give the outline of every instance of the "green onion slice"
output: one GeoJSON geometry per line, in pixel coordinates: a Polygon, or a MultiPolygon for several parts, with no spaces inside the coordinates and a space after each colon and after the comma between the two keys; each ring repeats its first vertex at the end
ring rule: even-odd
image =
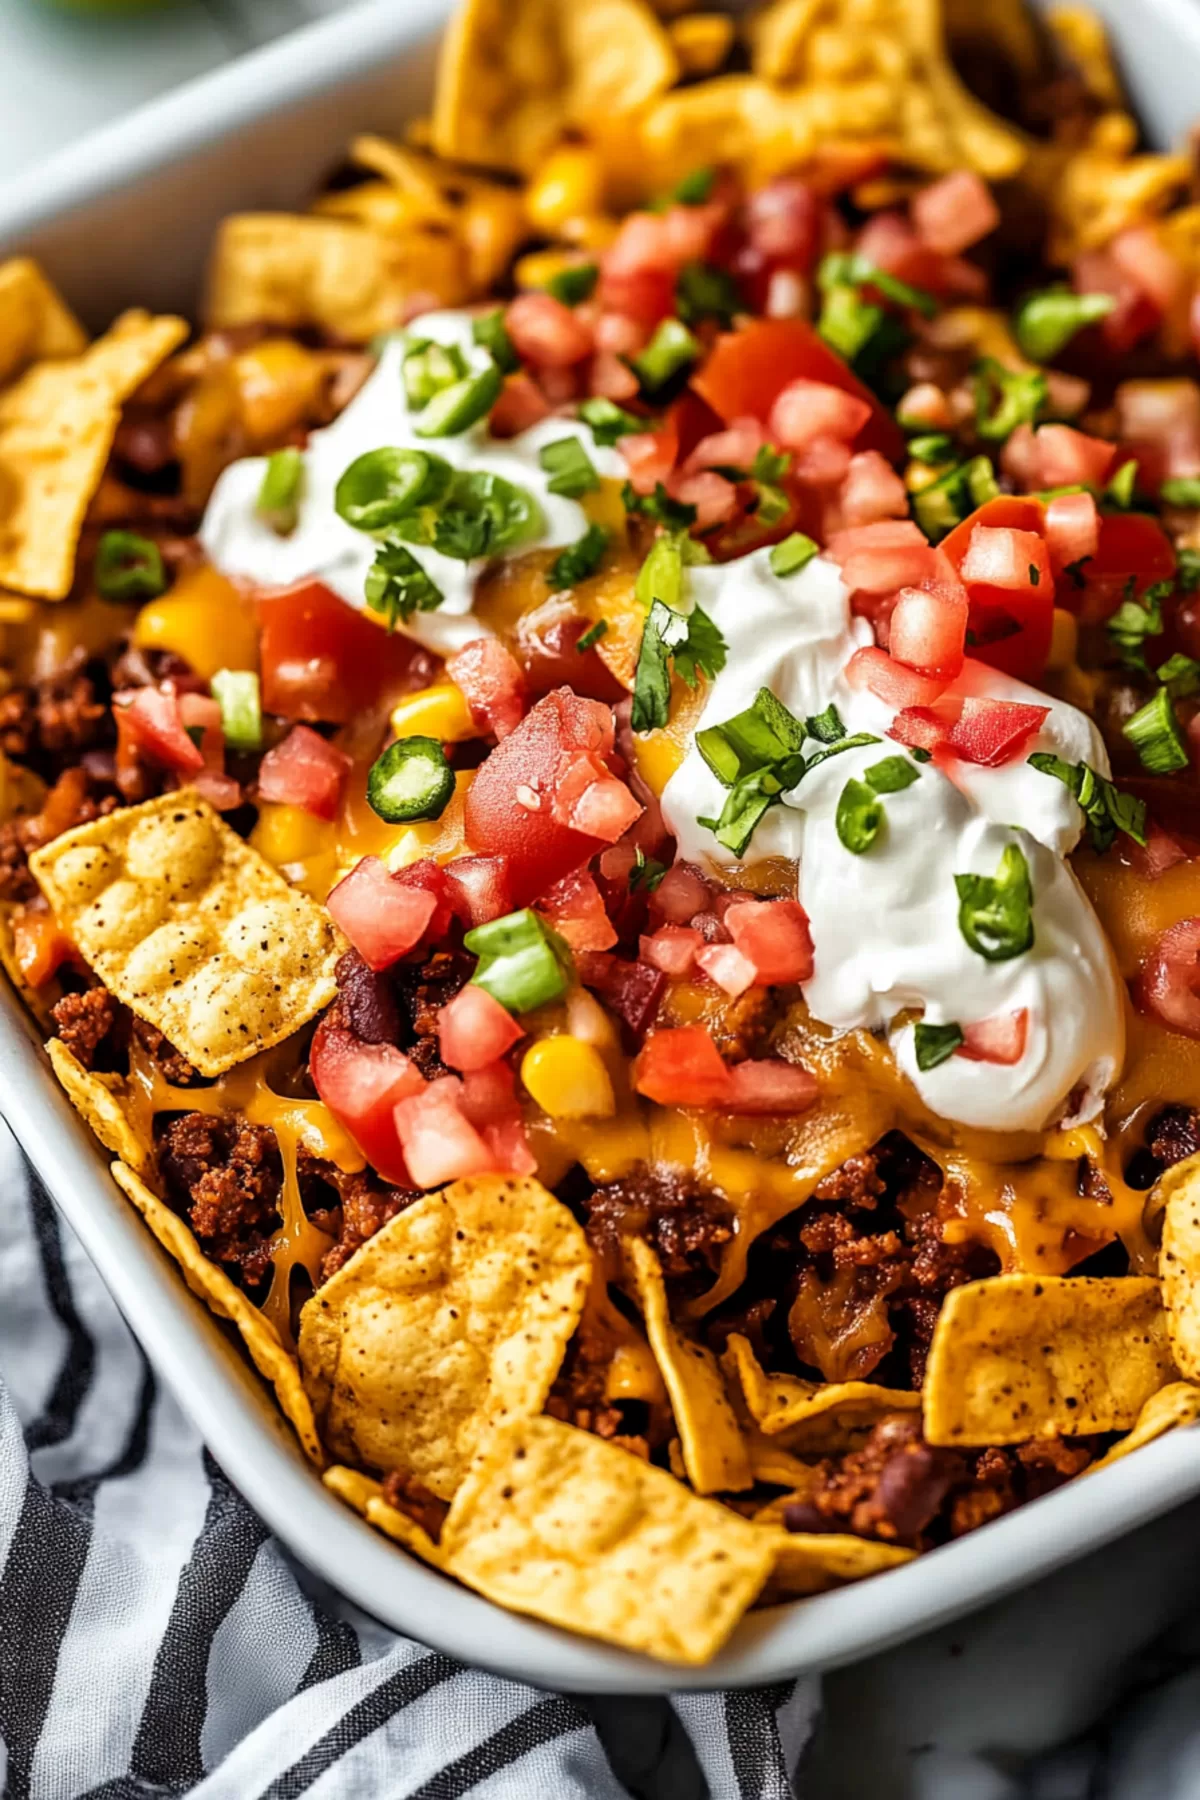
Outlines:
{"type": "Polygon", "coordinates": [[[1122,727],[1123,733],[1135,747],[1142,765],[1148,772],[1155,774],[1169,774],[1188,766],[1189,759],[1186,745],[1175,712],[1169,689],[1165,686],[1159,688],[1153,699],[1136,712],[1122,727]]]}
{"type": "Polygon", "coordinates": [[[1200,476],[1170,478],[1162,482],[1159,495],[1166,504],[1183,508],[1200,508],[1200,476]]]}
{"type": "Polygon", "coordinates": [[[570,498],[578,498],[585,493],[600,489],[600,479],[580,440],[573,436],[567,436],[543,446],[539,453],[540,466],[550,477],[547,486],[549,493],[570,498]]]}
{"type": "Polygon", "coordinates": [[[461,434],[487,415],[500,396],[504,378],[499,368],[492,362],[487,367],[438,392],[421,411],[413,424],[414,433],[422,438],[441,437],[461,434]]]}
{"type": "Polygon", "coordinates": [[[1110,847],[1119,830],[1143,846],[1146,841],[1146,802],[1123,792],[1085,761],[1071,764],[1050,752],[1034,752],[1026,759],[1033,768],[1062,782],[1073,795],[1086,817],[1091,845],[1100,854],[1110,847]]]}
{"type": "Polygon", "coordinates": [[[474,319],[472,323],[472,336],[475,344],[487,351],[498,368],[505,374],[514,373],[520,368],[520,361],[506,329],[503,308],[497,308],[492,312],[474,319]]]}
{"type": "Polygon", "coordinates": [[[656,394],[666,387],[679,373],[696,361],[703,351],[700,342],[679,319],[669,318],[660,322],[647,346],[630,364],[642,387],[647,393],[656,394]]]}
{"type": "Polygon", "coordinates": [[[653,520],[671,531],[686,531],[695,521],[698,511],[694,505],[676,501],[669,496],[663,483],[658,481],[651,495],[638,494],[631,482],[625,481],[622,490],[622,501],[627,512],[637,513],[653,520]]]}
{"type": "Polygon", "coordinates": [[[681,537],[667,532],[656,539],[640,568],[635,585],[635,595],[647,612],[656,599],[674,611],[682,611],[684,603],[684,558],[681,537]]]}
{"type": "Polygon", "coordinates": [[[304,481],[305,466],[302,452],[297,447],[286,447],[274,452],[269,456],[255,504],[256,513],[279,535],[287,535],[296,529],[304,481]]]}
{"type": "Polygon", "coordinates": [[[440,392],[451,387],[468,375],[469,367],[464,352],[456,345],[443,345],[430,339],[413,339],[407,350],[401,367],[408,406],[414,410],[421,410],[440,392]]]}
{"type": "Polygon", "coordinates": [[[158,596],[166,590],[168,582],[161,551],[154,541],[127,530],[110,530],[103,533],[97,546],[93,564],[93,581],[100,598],[113,602],[141,602],[158,596]]]}
{"type": "Polygon", "coordinates": [[[594,261],[567,265],[550,277],[545,284],[545,291],[561,303],[569,307],[575,307],[587,300],[595,289],[599,276],[599,267],[594,261]]]}
{"type": "Polygon", "coordinates": [[[818,545],[802,532],[794,532],[772,547],[767,557],[772,574],[784,579],[803,570],[818,553],[818,545]]]}
{"type": "Polygon", "coordinates": [[[623,436],[641,433],[653,429],[653,422],[628,412],[606,398],[591,398],[580,404],[579,415],[591,428],[596,444],[603,447],[612,446],[623,436]]]}
{"type": "Polygon", "coordinates": [[[1022,423],[1034,425],[1048,398],[1048,387],[1045,375],[1040,371],[1012,371],[993,358],[984,358],[974,366],[975,425],[979,436],[987,441],[1002,442],[1022,423]]]}
{"type": "Polygon", "coordinates": [[[609,542],[609,533],[594,523],[589,525],[583,536],[562,550],[546,570],[545,580],[550,588],[556,590],[574,586],[591,576],[597,569],[609,542]]]}
{"type": "Polygon", "coordinates": [[[425,736],[410,736],[388,745],[371,767],[367,781],[367,800],[375,814],[389,824],[438,819],[455,792],[454,774],[439,740],[425,736]]]}
{"type": "Polygon", "coordinates": [[[964,1043],[964,1035],[960,1026],[954,1022],[937,1025],[920,1021],[914,1027],[915,1056],[919,1071],[928,1072],[947,1060],[964,1043]]]}
{"type": "Polygon", "coordinates": [[[1200,689],[1200,662],[1182,653],[1176,652],[1156,669],[1157,679],[1169,687],[1174,698],[1188,697],[1200,689]]]}
{"type": "Polygon", "coordinates": [[[958,920],[960,932],[971,949],[989,962],[1006,961],[1027,952],[1034,943],[1033,896],[1027,860],[1018,845],[1010,844],[1004,850],[995,876],[956,874],[954,878],[959,901],[958,920]]]}
{"type": "Polygon", "coordinates": [[[480,959],[472,980],[513,1013],[524,1013],[559,999],[567,992],[574,972],[569,947],[532,909],[523,909],[473,929],[464,936],[465,947],[480,959]]]}
{"type": "Polygon", "coordinates": [[[223,669],[211,676],[211,693],[220,706],[224,739],[230,750],[248,752],[259,750],[262,744],[262,720],[259,676],[255,671],[223,669]]]}
{"type": "Polygon", "coordinates": [[[1014,329],[1019,349],[1033,362],[1044,363],[1052,361],[1081,329],[1102,319],[1112,312],[1116,302],[1113,296],[1103,293],[1078,294],[1062,285],[1029,295],[1016,311],[1014,329]]]}

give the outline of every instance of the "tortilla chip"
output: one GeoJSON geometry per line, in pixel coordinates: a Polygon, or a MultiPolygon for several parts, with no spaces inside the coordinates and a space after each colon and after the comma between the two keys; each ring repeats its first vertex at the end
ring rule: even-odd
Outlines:
{"type": "Polygon", "coordinates": [[[537,1413],[544,1403],[581,1313],[592,1263],[582,1231],[567,1208],[535,1180],[496,1175],[460,1181],[403,1209],[306,1303],[301,1314],[299,1348],[304,1377],[327,1443],[339,1457],[374,1470],[411,1472],[438,1498],[451,1499],[482,1436],[499,1422],[537,1413]]]}
{"type": "Polygon", "coordinates": [[[306,1454],[320,1468],[325,1461],[311,1407],[295,1361],[284,1348],[271,1324],[219,1267],[204,1256],[187,1224],[150,1190],[132,1169],[119,1161],[111,1166],[114,1179],[144,1218],[159,1244],[179,1264],[189,1288],[219,1317],[232,1322],[259,1374],[273,1386],[280,1409],[292,1426],[306,1454]]]}
{"type": "Polygon", "coordinates": [[[643,0],[465,0],[453,14],[442,43],[432,124],[433,147],[442,155],[483,166],[530,172],[569,127],[628,115],[678,79],[678,63],[667,33],[643,0]]]}
{"type": "Polygon", "coordinates": [[[435,1567],[444,1567],[446,1558],[442,1548],[409,1515],[387,1503],[383,1498],[381,1484],[357,1470],[334,1464],[325,1470],[322,1478],[325,1486],[373,1525],[424,1561],[435,1567]]]}
{"type": "Polygon", "coordinates": [[[746,1407],[758,1428],[769,1437],[778,1437],[786,1448],[820,1454],[849,1448],[889,1412],[920,1409],[921,1393],[904,1390],[893,1390],[866,1382],[818,1383],[787,1375],[768,1375],[760,1366],[747,1339],[733,1332],[721,1363],[729,1383],[743,1394],[746,1407]]]}
{"type": "Polygon", "coordinates": [[[1152,1396],[1143,1406],[1131,1431],[1109,1449],[1105,1455],[1081,1473],[1089,1475],[1116,1462],[1171,1430],[1193,1424],[1200,1415],[1200,1388],[1189,1382],[1172,1382],[1152,1396]]]}
{"type": "Polygon", "coordinates": [[[205,1076],[215,1076],[289,1036],[336,997],[337,936],[327,915],[312,899],[296,890],[194,793],[185,790],[114,812],[63,834],[30,858],[30,868],[78,951],[115,996],[156,1027],[205,1076]]]}
{"type": "Polygon", "coordinates": [[[692,13],[667,25],[667,32],[683,75],[694,76],[708,76],[716,72],[724,62],[733,46],[735,23],[729,14],[715,12],[692,13]]]}
{"type": "Polygon", "coordinates": [[[796,1497],[795,1491],[803,1487],[815,1478],[815,1471],[810,1466],[757,1429],[752,1427],[743,1432],[755,1483],[784,1487],[794,1491],[789,1497],[796,1497]]]}
{"type": "Polygon", "coordinates": [[[442,1535],[450,1573],[500,1605],[594,1637],[680,1663],[700,1664],[716,1653],[761,1588],[774,1563],[774,1547],[770,1535],[718,1503],[697,1497],[670,1474],[588,1433],[545,1416],[498,1433],[487,1443],[458,1490],[442,1535]]]}
{"type": "Polygon", "coordinates": [[[791,1533],[777,1526],[760,1524],[759,1528],[771,1543],[774,1557],[773,1569],[760,1601],[764,1604],[820,1592],[894,1568],[915,1559],[915,1551],[849,1534],[791,1533]]]}
{"type": "Polygon", "coordinates": [[[127,1084],[122,1076],[101,1074],[84,1068],[62,1040],[52,1037],[45,1047],[55,1074],[71,1102],[100,1143],[138,1175],[144,1177],[153,1170],[153,1147],[135,1130],[125,1103],[127,1084]]]}
{"type": "Polygon", "coordinates": [[[987,1446],[1020,1442],[1030,1438],[1119,1430],[1133,1426],[1147,1399],[1176,1377],[1159,1283],[1151,1278],[1042,1277],[1010,1273],[954,1287],[943,1302],[929,1354],[924,1389],[924,1436],[933,1445],[987,1446]]]}
{"type": "Polygon", "coordinates": [[[1159,1263],[1171,1345],[1179,1372],[1193,1380],[1200,1379],[1200,1155],[1195,1155],[1169,1169],[1156,1185],[1152,1199],[1162,1212],[1162,1236],[1159,1263]]]}
{"type": "Polygon", "coordinates": [[[642,1239],[632,1238],[626,1243],[626,1252],[651,1347],[668,1391],[679,1436],[682,1459],[691,1484],[699,1494],[744,1490],[754,1483],[746,1444],[725,1391],[716,1357],[707,1347],[682,1335],[671,1322],[661,1267],[653,1250],[642,1239]]]}
{"type": "Polygon", "coordinates": [[[783,1527],[787,1511],[793,1504],[808,1502],[822,1481],[820,1469],[815,1465],[810,1468],[803,1465],[803,1479],[787,1492],[779,1495],[753,1511],[750,1515],[755,1523],[783,1527]]]}
{"type": "Polygon", "coordinates": [[[31,362],[78,355],[88,343],[86,332],[35,262],[29,258],[16,258],[0,263],[0,386],[16,378],[31,362]]]}
{"type": "Polygon", "coordinates": [[[226,217],[214,243],[205,319],[214,330],[258,322],[293,330],[315,328],[353,344],[402,324],[407,296],[420,292],[450,306],[468,298],[460,247],[452,233],[416,229],[401,236],[382,235],[352,219],[264,212],[226,217]]]}
{"type": "Polygon", "coordinates": [[[49,599],[62,599],[72,588],[77,538],[92,495],[98,488],[118,425],[122,404],[189,333],[184,320],[132,311],[119,318],[107,334],[80,355],[36,365],[0,396],[0,586],[49,599]]]}

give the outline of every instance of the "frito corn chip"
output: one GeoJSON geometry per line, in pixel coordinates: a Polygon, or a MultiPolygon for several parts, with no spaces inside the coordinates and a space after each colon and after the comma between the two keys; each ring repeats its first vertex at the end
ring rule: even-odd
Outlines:
{"type": "Polygon", "coordinates": [[[190,1289],[219,1317],[230,1321],[236,1328],[251,1359],[260,1375],[273,1386],[279,1405],[310,1459],[320,1468],[325,1461],[309,1401],[295,1361],[284,1348],[272,1326],[220,1268],[204,1256],[187,1224],[147,1187],[143,1179],[119,1160],[111,1169],[115,1180],[143,1217],[158,1242],[178,1264],[190,1289]]]}
{"type": "Polygon", "coordinates": [[[668,34],[683,75],[706,76],[715,73],[726,59],[732,47],[734,36],[734,21],[729,14],[708,12],[691,14],[668,23],[668,34]]]}
{"type": "Polygon", "coordinates": [[[590,1251],[570,1211],[535,1180],[494,1176],[460,1181],[417,1202],[394,1217],[306,1304],[301,1315],[299,1356],[326,1442],[338,1456],[373,1470],[410,1472],[438,1497],[450,1500],[482,1435],[499,1422],[539,1412],[582,1310],[591,1266],[590,1251]]]}
{"type": "Polygon", "coordinates": [[[1169,1169],[1158,1182],[1154,1198],[1162,1206],[1163,1226],[1159,1265],[1171,1347],[1180,1372],[1191,1380],[1200,1380],[1200,1156],[1193,1156],[1169,1169]]]}
{"type": "MultiPolygon", "coordinates": [[[[1091,8],[1082,6],[1051,6],[1045,14],[1050,31],[1082,78],[1089,96],[1107,107],[1124,108],[1127,102],[1112,57],[1106,30],[1102,20],[1091,8]]],[[[963,0],[968,6],[973,0],[963,0]]]]}
{"type": "Polygon", "coordinates": [[[772,1536],[720,1504],[694,1495],[670,1474],[587,1432],[540,1416],[493,1435],[462,1482],[441,1536],[452,1575],[501,1605],[574,1630],[678,1663],[700,1664],[715,1654],[763,1585],[775,1562],[772,1536]]]}
{"type": "Polygon", "coordinates": [[[234,215],[223,222],[215,242],[209,278],[206,317],[211,328],[222,328],[257,322],[293,329],[318,328],[337,338],[356,343],[402,323],[406,296],[418,292],[434,295],[444,304],[455,305],[467,297],[458,243],[444,231],[423,230],[385,236],[350,219],[267,213],[234,215]]]}
{"type": "Polygon", "coordinates": [[[816,1454],[846,1448],[889,1412],[919,1409],[921,1394],[907,1390],[893,1390],[862,1381],[819,1384],[784,1374],[768,1375],[759,1364],[748,1341],[741,1334],[732,1333],[722,1362],[729,1384],[739,1386],[747,1409],[760,1430],[769,1437],[778,1437],[787,1448],[816,1454]]]}
{"type": "Polygon", "coordinates": [[[1131,1431],[1110,1448],[1104,1456],[1084,1470],[1084,1474],[1089,1475],[1109,1466],[1171,1430],[1193,1424],[1200,1416],[1200,1388],[1190,1382],[1172,1382],[1150,1397],[1143,1406],[1131,1431]]]}
{"type": "Polygon", "coordinates": [[[924,1435],[930,1444],[971,1446],[1013,1443],[1036,1437],[1120,1430],[1133,1426],[1147,1399],[1176,1377],[1159,1283],[1151,1278],[1042,1277],[1011,1273],[952,1288],[942,1305],[930,1350],[924,1387],[924,1435]]]}
{"type": "Polygon", "coordinates": [[[772,1524],[758,1527],[771,1542],[774,1558],[772,1571],[761,1599],[763,1604],[820,1592],[900,1566],[914,1559],[915,1552],[909,1549],[848,1534],[792,1533],[772,1524]]]}
{"type": "Polygon", "coordinates": [[[131,311],[116,321],[107,334],[78,355],[36,364],[0,396],[0,586],[53,600],[63,598],[71,588],[79,532],[91,498],[100,482],[125,401],[188,333],[184,320],[131,311]]]}
{"type": "Polygon", "coordinates": [[[746,1444],[724,1388],[716,1357],[703,1345],[682,1335],[671,1322],[661,1267],[653,1250],[640,1238],[628,1239],[628,1259],[648,1338],[668,1390],[688,1479],[699,1494],[740,1491],[752,1486],[753,1476],[746,1444]]]}
{"type": "Polygon", "coordinates": [[[678,64],[669,37],[649,6],[638,0],[465,0],[452,17],[442,44],[432,127],[434,148],[442,155],[485,166],[529,172],[569,126],[631,114],[678,79],[678,64]]]}
{"type": "Polygon", "coordinates": [[[436,1567],[444,1567],[446,1557],[440,1546],[407,1514],[387,1503],[383,1496],[381,1484],[357,1470],[339,1464],[326,1469],[322,1478],[325,1486],[380,1530],[424,1561],[436,1567]]]}
{"type": "Polygon", "coordinates": [[[68,1097],[100,1143],[139,1176],[146,1177],[153,1165],[153,1148],[134,1127],[126,1099],[126,1081],[119,1075],[106,1075],[86,1069],[60,1039],[51,1037],[46,1047],[53,1070],[68,1097]]]}
{"type": "MultiPolygon", "coordinates": [[[[352,160],[382,177],[395,206],[388,228],[412,234],[424,230],[443,240],[448,231],[456,241],[461,253],[462,271],[471,295],[485,295],[505,276],[512,258],[528,231],[523,193],[517,187],[476,174],[468,174],[374,135],[354,139],[350,153],[352,160]]],[[[365,189],[352,187],[328,198],[340,204],[345,216],[354,216],[355,197],[365,189]]],[[[382,224],[383,214],[377,207],[374,218],[382,224]]]]}
{"type": "Polygon", "coordinates": [[[756,1428],[750,1427],[743,1431],[755,1483],[784,1487],[793,1490],[800,1488],[813,1476],[813,1468],[756,1428]]]}
{"type": "Polygon", "coordinates": [[[139,1016],[156,1025],[203,1075],[214,1076],[288,1036],[332,1001],[337,991],[333,971],[338,952],[335,933],[324,909],[296,890],[194,793],[183,791],[115,812],[69,831],[35,854],[29,864],[64,929],[109,990],[139,1016]]]}
{"type": "Polygon", "coordinates": [[[1067,264],[1082,251],[1104,246],[1123,229],[1149,222],[1185,192],[1192,175],[1190,158],[1185,154],[1137,154],[1138,128],[1131,115],[1113,111],[1095,121],[1089,142],[1062,162],[1047,195],[1052,220],[1046,252],[1049,262],[1067,264]]]}
{"type": "Polygon", "coordinates": [[[0,264],[0,386],[16,378],[31,362],[78,355],[87,345],[87,334],[33,259],[15,258],[0,264]]]}

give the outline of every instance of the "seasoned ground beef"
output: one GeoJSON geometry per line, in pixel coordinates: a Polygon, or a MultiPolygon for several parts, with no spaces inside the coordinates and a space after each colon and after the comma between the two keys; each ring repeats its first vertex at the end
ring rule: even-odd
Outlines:
{"type": "Polygon", "coordinates": [[[134,1016],[132,1020],[132,1031],[135,1038],[156,1063],[165,1080],[174,1086],[191,1086],[199,1080],[198,1072],[183,1055],[177,1051],[161,1031],[144,1019],[134,1016]]]}
{"type": "Polygon", "coordinates": [[[820,1484],[808,1499],[791,1504],[783,1516],[787,1529],[798,1532],[848,1532],[918,1549],[958,1536],[1058,1486],[1082,1470],[1092,1460],[1093,1446],[1088,1441],[1037,1440],[1009,1449],[962,1451],[926,1445],[917,1413],[893,1413],[881,1419],[860,1448],[820,1464],[820,1484]]]}
{"type": "Polygon", "coordinates": [[[460,949],[438,950],[423,961],[397,963],[392,970],[393,990],[401,1015],[401,1045],[428,1081],[452,1072],[442,1063],[438,1050],[437,1028],[440,1009],[461,990],[474,972],[476,959],[460,949]]]}
{"type": "Polygon", "coordinates": [[[568,1347],[544,1409],[549,1416],[613,1442],[648,1461],[652,1445],[664,1442],[669,1428],[668,1417],[654,1423],[645,1417],[648,1409],[640,1403],[617,1404],[609,1400],[605,1390],[615,1345],[590,1307],[586,1307],[578,1328],[568,1347]]]}
{"type": "Polygon", "coordinates": [[[1149,1188],[1163,1171],[1200,1151],[1200,1111],[1180,1104],[1165,1107],[1151,1122],[1146,1132],[1146,1148],[1136,1154],[1127,1173],[1132,1185],[1149,1188]]]}
{"type": "Polygon", "coordinates": [[[23,901],[34,897],[39,890],[28,869],[28,857],[34,851],[69,829],[110,812],[118,803],[116,796],[95,782],[86,767],[76,765],[65,769],[48,792],[39,812],[19,816],[0,823],[0,900],[23,901]]]}
{"type": "Polygon", "coordinates": [[[52,675],[0,696],[0,747],[7,756],[28,764],[49,779],[61,772],[64,758],[72,761],[83,751],[112,736],[106,701],[98,694],[95,682],[88,672],[86,651],[78,647],[52,675]]]}
{"type": "Polygon", "coordinates": [[[302,1150],[300,1178],[302,1194],[308,1185],[306,1177],[331,1183],[341,1203],[329,1221],[336,1239],[321,1261],[321,1281],[327,1280],[348,1262],[357,1249],[400,1211],[422,1197],[420,1191],[383,1186],[370,1169],[347,1174],[326,1163],[316,1167],[316,1159],[310,1159],[313,1166],[307,1172],[302,1165],[308,1153],[302,1150]]]}
{"type": "Polygon", "coordinates": [[[692,1175],[675,1170],[643,1167],[628,1177],[594,1189],[579,1202],[587,1239],[603,1264],[615,1272],[619,1265],[621,1237],[640,1236],[655,1249],[667,1280],[701,1289],[710,1285],[717,1270],[722,1246],[734,1235],[729,1204],[702,1186],[692,1175]]]}
{"type": "Polygon", "coordinates": [[[398,1044],[401,1032],[400,1010],[387,971],[373,971],[355,950],[350,949],[339,960],[334,971],[340,995],[340,1023],[362,1042],[373,1044],[398,1044]]]}
{"type": "Polygon", "coordinates": [[[433,1494],[411,1475],[393,1472],[385,1477],[382,1486],[382,1496],[387,1504],[406,1514],[436,1542],[440,1540],[441,1533],[450,1505],[433,1494]]]}
{"type": "Polygon", "coordinates": [[[82,1066],[90,1071],[95,1065],[98,1051],[114,1031],[121,1008],[111,993],[101,985],[76,993],[69,993],[57,1002],[52,1010],[55,1033],[82,1066]]]}

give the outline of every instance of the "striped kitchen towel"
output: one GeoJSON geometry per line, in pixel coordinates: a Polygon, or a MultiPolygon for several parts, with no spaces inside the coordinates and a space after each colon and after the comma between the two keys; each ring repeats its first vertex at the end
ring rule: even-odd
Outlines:
{"type": "Polygon", "coordinates": [[[550,1695],[482,1673],[377,1626],[294,1565],[226,1479],[149,1366],[86,1257],[0,1124],[0,1792],[9,1800],[136,1800],[188,1794],[200,1800],[329,1800],[625,1800],[786,1800],[817,1707],[817,1684],[667,1700],[550,1695]]]}

